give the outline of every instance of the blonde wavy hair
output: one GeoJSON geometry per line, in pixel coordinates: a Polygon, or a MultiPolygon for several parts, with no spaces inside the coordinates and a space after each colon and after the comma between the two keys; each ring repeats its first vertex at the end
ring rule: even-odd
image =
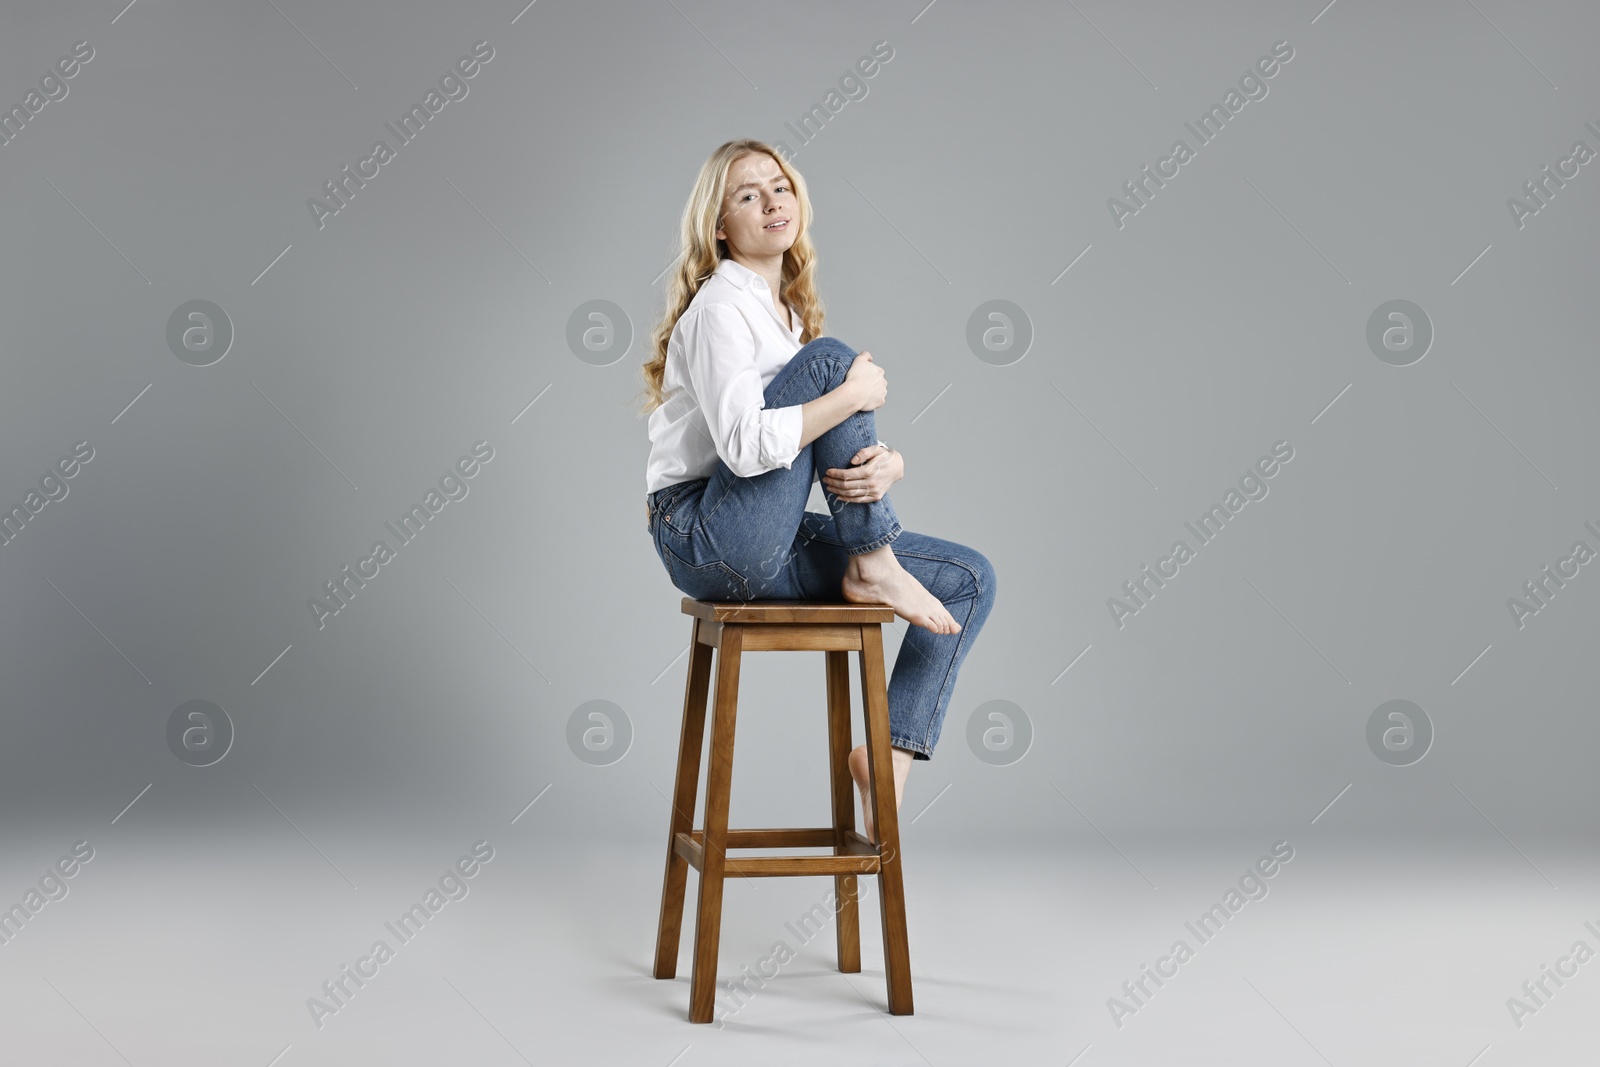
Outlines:
{"type": "Polygon", "coordinates": [[[680,251],[667,285],[665,313],[654,328],[651,357],[642,367],[645,401],[640,414],[648,415],[663,403],[662,388],[668,344],[674,327],[700,289],[728,255],[727,243],[714,236],[722,218],[720,210],[726,191],[728,170],[736,160],[759,152],[772,158],[789,181],[797,202],[796,239],[783,256],[779,297],[792,307],[802,324],[801,344],[821,336],[826,315],[815,282],[816,251],[808,233],[813,213],[804,178],[767,143],[752,139],[734,139],[719,146],[703,164],[685,207],[680,222],[680,251]]]}

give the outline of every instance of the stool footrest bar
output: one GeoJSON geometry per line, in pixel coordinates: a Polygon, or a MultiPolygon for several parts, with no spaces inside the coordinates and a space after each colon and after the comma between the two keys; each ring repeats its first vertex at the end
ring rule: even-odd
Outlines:
{"type": "MultiPolygon", "coordinates": [[[[729,856],[724,860],[723,871],[725,877],[807,876],[880,873],[880,850],[855,831],[849,831],[841,855],[803,855],[736,858],[729,856]]],[[[833,845],[835,831],[831,828],[794,829],[728,830],[728,848],[746,848],[814,845],[827,847],[833,845]],[[773,836],[782,836],[782,840],[772,841],[773,836]]],[[[703,870],[704,832],[697,830],[675,834],[675,851],[697,871],[703,870]]]]}

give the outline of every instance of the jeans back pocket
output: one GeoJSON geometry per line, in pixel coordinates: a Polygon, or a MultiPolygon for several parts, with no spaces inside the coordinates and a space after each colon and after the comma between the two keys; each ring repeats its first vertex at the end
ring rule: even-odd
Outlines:
{"type": "Polygon", "coordinates": [[[749,582],[724,561],[717,560],[697,565],[681,557],[664,537],[657,545],[662,560],[675,587],[696,600],[748,602],[751,598],[749,582]]]}

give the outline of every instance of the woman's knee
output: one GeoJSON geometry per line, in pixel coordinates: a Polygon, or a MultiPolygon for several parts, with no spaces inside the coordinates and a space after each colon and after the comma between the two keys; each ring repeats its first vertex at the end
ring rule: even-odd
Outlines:
{"type": "Polygon", "coordinates": [[[911,552],[910,559],[927,559],[933,561],[931,569],[924,573],[919,570],[918,577],[925,587],[946,604],[971,601],[983,606],[986,613],[994,598],[997,581],[995,569],[986,556],[964,545],[952,541],[915,535],[916,543],[906,542],[905,533],[894,543],[911,552]]]}
{"type": "Polygon", "coordinates": [[[967,564],[971,569],[977,588],[976,592],[979,597],[992,603],[994,598],[997,585],[997,574],[991,562],[982,553],[969,549],[966,560],[967,564]]]}
{"type": "Polygon", "coordinates": [[[854,359],[858,354],[853,348],[838,338],[830,336],[820,336],[805,344],[798,350],[797,355],[820,355],[841,356],[847,359],[854,359]]]}
{"type": "Polygon", "coordinates": [[[796,404],[827,394],[844,382],[857,355],[855,350],[837,338],[825,336],[816,338],[801,347],[787,362],[782,371],[767,384],[763,394],[769,406],[796,404]]]}
{"type": "Polygon", "coordinates": [[[973,600],[984,606],[984,612],[993,603],[997,584],[997,575],[991,562],[981,553],[966,546],[950,542],[954,547],[952,554],[956,566],[956,571],[960,576],[959,591],[948,600],[973,600]]]}
{"type": "Polygon", "coordinates": [[[858,354],[853,348],[835,337],[823,336],[814,339],[800,348],[790,360],[805,365],[816,363],[827,364],[825,373],[831,377],[846,373],[858,354]]]}

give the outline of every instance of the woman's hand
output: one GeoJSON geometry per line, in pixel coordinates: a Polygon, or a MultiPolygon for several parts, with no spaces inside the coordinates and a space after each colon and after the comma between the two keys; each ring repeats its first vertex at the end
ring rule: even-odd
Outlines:
{"type": "Polygon", "coordinates": [[[846,503],[865,503],[880,500],[892,484],[904,477],[903,455],[878,445],[873,445],[860,450],[851,460],[853,465],[847,469],[830,468],[824,472],[821,479],[824,490],[846,503]]]}
{"type": "Polygon", "coordinates": [[[887,384],[885,372],[873,361],[870,351],[863,351],[856,356],[847,372],[846,386],[856,391],[859,411],[871,411],[883,406],[886,401],[887,384]]]}

